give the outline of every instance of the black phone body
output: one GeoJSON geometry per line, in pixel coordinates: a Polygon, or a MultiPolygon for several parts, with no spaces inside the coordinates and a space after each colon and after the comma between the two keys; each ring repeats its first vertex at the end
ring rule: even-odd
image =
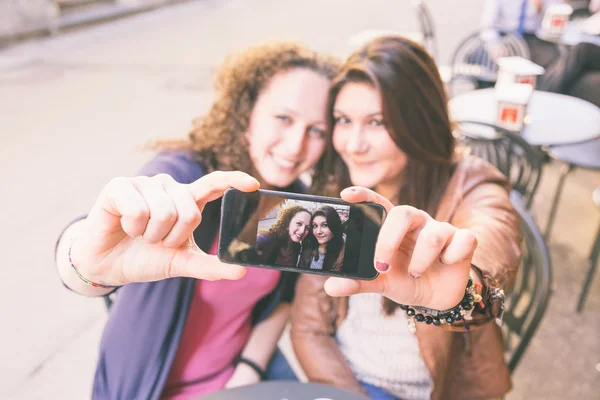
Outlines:
{"type": "Polygon", "coordinates": [[[374,279],[377,275],[374,265],[374,251],[380,228],[387,213],[383,206],[373,203],[346,203],[341,199],[263,190],[249,193],[230,188],[223,196],[219,236],[218,257],[223,262],[248,266],[367,280],[374,279]]]}

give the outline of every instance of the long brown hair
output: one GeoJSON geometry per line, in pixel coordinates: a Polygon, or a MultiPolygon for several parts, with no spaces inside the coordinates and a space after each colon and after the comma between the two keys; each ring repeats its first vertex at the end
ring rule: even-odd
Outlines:
{"type": "Polygon", "coordinates": [[[311,218],[311,226],[309,232],[302,245],[303,249],[300,262],[303,267],[309,268],[313,260],[318,261],[320,256],[319,253],[319,244],[312,230],[313,221],[317,216],[321,216],[325,218],[328,226],[331,231],[333,236],[331,240],[327,243],[325,259],[323,261],[323,270],[333,270],[340,256],[340,252],[344,250],[344,227],[337,211],[332,206],[324,206],[314,211],[311,218]]]}
{"type": "Polygon", "coordinates": [[[252,173],[252,163],[249,156],[246,135],[252,111],[259,96],[277,74],[295,69],[308,69],[332,80],[339,70],[339,64],[336,59],[322,55],[298,43],[292,42],[268,42],[228,56],[216,75],[214,86],[216,93],[216,98],[205,115],[196,119],[187,139],[161,140],[149,145],[153,149],[173,149],[190,151],[202,163],[209,173],[214,170],[240,170],[248,173],[252,173]]]}
{"type": "MultiPolygon", "coordinates": [[[[347,82],[358,82],[371,84],[380,92],[383,117],[386,128],[394,142],[407,155],[407,163],[401,178],[402,184],[397,197],[399,204],[410,205],[426,211],[431,215],[435,215],[442,195],[452,175],[454,162],[455,142],[447,109],[447,98],[436,64],[423,47],[407,39],[397,36],[383,36],[370,41],[350,57],[332,84],[330,100],[330,116],[334,115],[333,108],[339,91],[347,82]]],[[[332,195],[351,184],[348,169],[334,149],[330,138],[327,157],[324,161],[324,170],[331,171],[330,175],[314,182],[314,190],[325,191],[332,195]]],[[[392,314],[398,305],[386,298],[383,303],[386,314],[392,314]]]]}

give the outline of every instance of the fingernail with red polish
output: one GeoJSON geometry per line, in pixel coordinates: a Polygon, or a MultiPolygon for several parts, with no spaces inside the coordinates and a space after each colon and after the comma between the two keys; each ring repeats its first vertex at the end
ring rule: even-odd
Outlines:
{"type": "Polygon", "coordinates": [[[386,272],[389,268],[389,264],[382,262],[377,261],[375,265],[375,268],[380,272],[386,272]]]}

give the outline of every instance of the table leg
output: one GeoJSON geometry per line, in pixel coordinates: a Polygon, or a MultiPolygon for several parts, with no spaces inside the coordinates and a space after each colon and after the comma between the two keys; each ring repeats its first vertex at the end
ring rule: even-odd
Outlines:
{"type": "Polygon", "coordinates": [[[600,226],[599,226],[595,241],[592,248],[589,259],[590,264],[579,299],[577,307],[577,311],[578,313],[582,312],[587,295],[596,270],[600,253],[600,226]]]}
{"type": "Polygon", "coordinates": [[[561,172],[555,193],[548,220],[545,231],[544,237],[547,243],[549,241],[550,235],[554,221],[558,205],[564,184],[567,176],[576,166],[569,164],[565,165],[561,168],[561,172]]]}

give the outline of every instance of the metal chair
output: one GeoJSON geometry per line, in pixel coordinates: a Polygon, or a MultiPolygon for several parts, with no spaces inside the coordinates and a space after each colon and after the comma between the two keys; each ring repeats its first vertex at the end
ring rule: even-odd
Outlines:
{"type": "Polygon", "coordinates": [[[596,139],[586,142],[575,144],[559,146],[554,146],[549,149],[548,155],[555,160],[565,163],[561,171],[558,184],[555,193],[545,231],[545,239],[549,241],[556,213],[566,178],[571,172],[577,168],[581,168],[600,171],[600,136],[596,139]]]}
{"type": "Polygon", "coordinates": [[[527,208],[530,208],[541,178],[544,157],[543,153],[531,145],[519,135],[492,124],[472,121],[458,121],[456,127],[455,134],[461,144],[469,148],[472,154],[484,159],[492,164],[507,177],[513,190],[519,192],[523,197],[527,208]]]}
{"type": "MultiPolygon", "coordinates": [[[[470,83],[474,89],[489,87],[496,83],[498,72],[498,65],[489,54],[487,50],[487,44],[481,37],[481,31],[476,31],[467,37],[459,44],[452,57],[450,67],[450,80],[449,84],[451,93],[454,91],[453,87],[460,83],[470,83]]],[[[528,45],[521,36],[513,33],[506,33],[501,36],[499,45],[503,48],[505,56],[519,56],[530,60],[530,53],[528,45]]]]}
{"type": "Polygon", "coordinates": [[[362,31],[349,38],[348,43],[351,53],[371,40],[381,36],[392,35],[405,37],[422,45],[428,52],[433,59],[437,59],[438,51],[434,28],[433,19],[429,10],[424,0],[412,0],[413,7],[415,9],[420,31],[416,32],[408,32],[399,30],[379,29],[370,29],[362,31]]]}
{"type": "Polygon", "coordinates": [[[511,291],[507,294],[504,318],[503,330],[508,358],[508,366],[511,373],[515,370],[541,321],[547,308],[551,292],[550,288],[551,282],[551,265],[549,252],[540,230],[526,208],[520,193],[513,191],[511,195],[512,204],[520,215],[523,235],[524,239],[522,249],[522,263],[511,291]]]}
{"type": "Polygon", "coordinates": [[[413,0],[414,6],[417,12],[417,16],[422,36],[421,43],[430,54],[434,60],[438,60],[438,48],[435,33],[433,19],[427,6],[423,0],[413,0]]]}
{"type": "MultiPolygon", "coordinates": [[[[590,253],[589,260],[590,265],[589,266],[581,293],[578,302],[577,309],[578,313],[582,311],[586,300],[590,285],[594,277],[597,267],[600,254],[600,225],[599,225],[595,240],[590,253]]],[[[600,211],[600,187],[594,191],[592,198],[594,202],[600,211]]]]}

